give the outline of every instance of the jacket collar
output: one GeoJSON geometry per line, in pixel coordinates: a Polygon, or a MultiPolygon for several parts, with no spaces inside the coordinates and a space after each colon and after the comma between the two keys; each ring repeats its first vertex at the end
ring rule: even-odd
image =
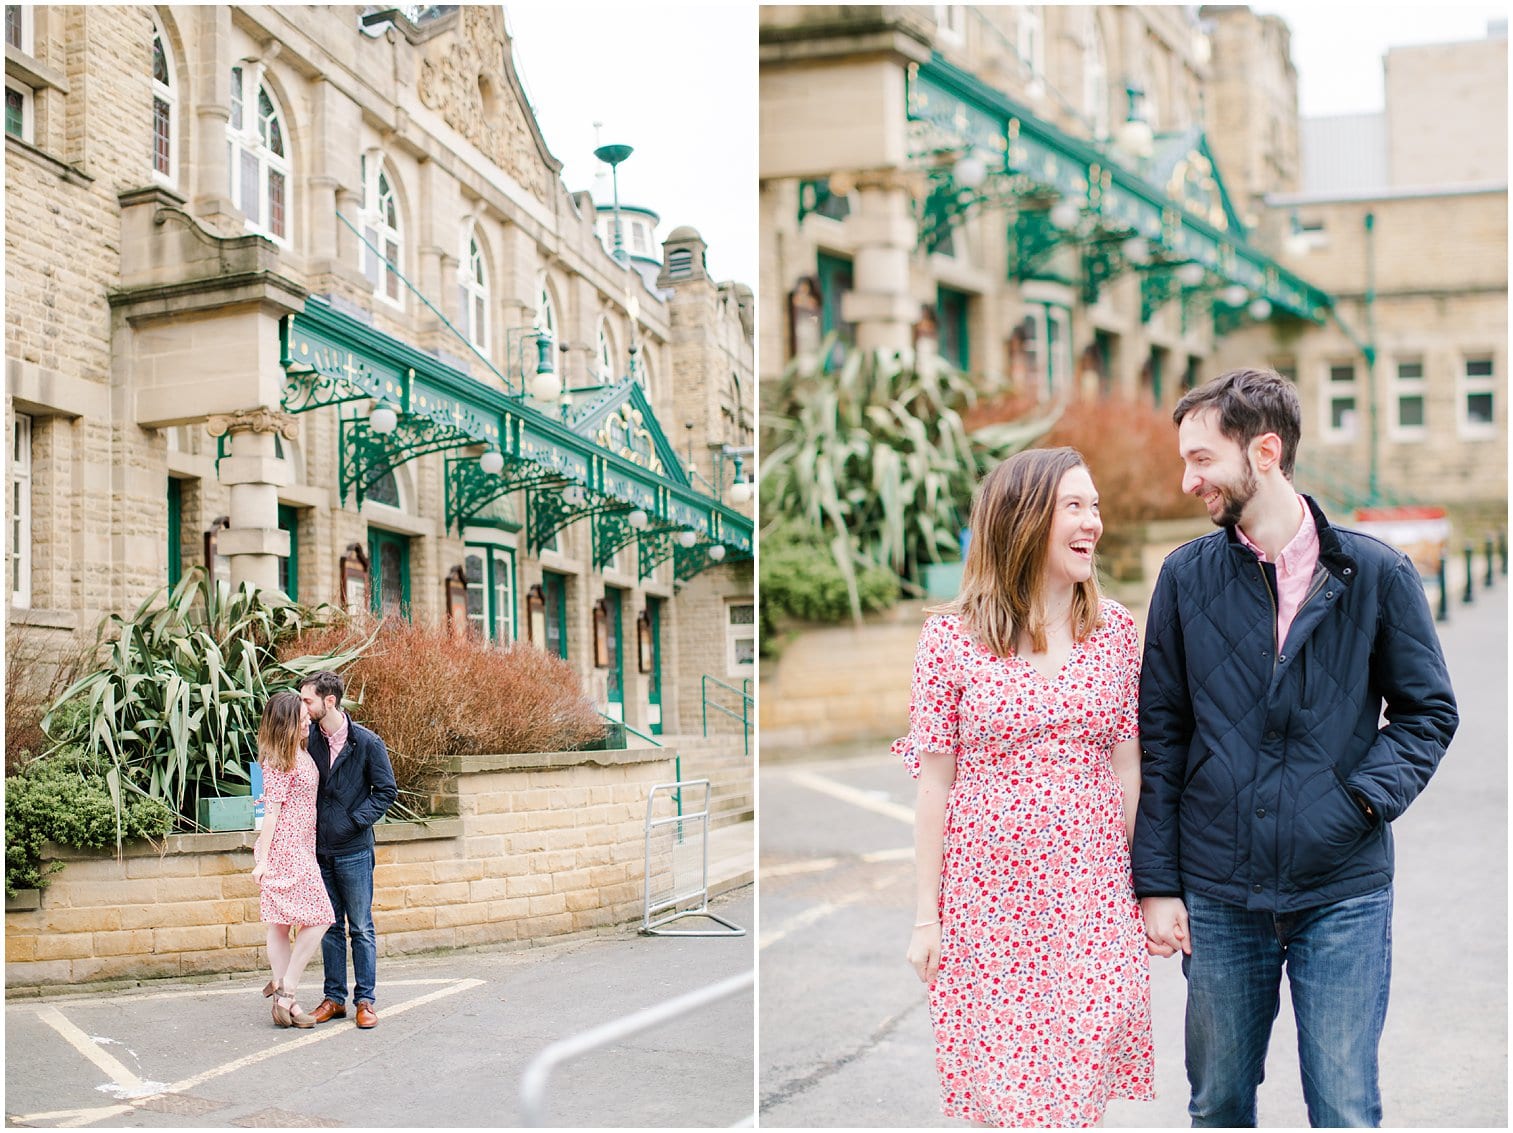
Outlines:
{"type": "MultiPolygon", "coordinates": [[[[1320,545],[1319,563],[1347,585],[1353,582],[1357,573],[1355,560],[1346,550],[1340,530],[1331,525],[1317,501],[1307,493],[1300,493],[1314,520],[1320,545]]],[[[1232,549],[1252,558],[1255,554],[1241,539],[1235,525],[1226,525],[1223,529],[1226,541],[1232,549]]]]}

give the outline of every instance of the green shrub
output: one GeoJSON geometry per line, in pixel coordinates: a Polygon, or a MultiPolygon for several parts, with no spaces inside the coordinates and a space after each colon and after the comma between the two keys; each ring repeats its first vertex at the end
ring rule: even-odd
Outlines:
{"type": "MultiPolygon", "coordinates": [[[[48,841],[83,849],[107,849],[117,844],[117,813],[104,778],[93,770],[91,761],[78,748],[66,748],[46,757],[32,760],[17,774],[6,779],[4,806],[6,849],[6,893],[13,896],[18,890],[47,887],[48,875],[62,868],[60,863],[43,864],[43,846],[48,841]]],[[[121,841],[163,836],[172,831],[176,820],[173,811],[160,800],[134,795],[126,797],[120,827],[121,841]]]]}
{"type": "Polygon", "coordinates": [[[155,593],[128,618],[113,614],[101,623],[95,655],[83,668],[85,674],[56,700],[41,727],[54,742],[79,746],[90,757],[95,773],[102,776],[117,814],[124,819],[126,795],[134,793],[168,802],[186,828],[194,828],[197,802],[249,783],[262,708],[271,692],[296,687],[303,675],[348,664],[363,648],[357,643],[347,652],[277,659],[278,645],[336,612],[304,608],[277,593],[243,587],[233,595],[195,566],[157,608],[155,593]]]}
{"type": "MultiPolygon", "coordinates": [[[[779,523],[762,534],[760,567],[761,651],[765,657],[776,653],[779,621],[786,618],[815,622],[833,622],[845,619],[853,612],[847,582],[832,553],[817,534],[798,523],[789,521],[779,523]]],[[[871,612],[891,608],[900,598],[899,578],[886,568],[869,565],[856,570],[856,584],[860,611],[871,612]]]]}

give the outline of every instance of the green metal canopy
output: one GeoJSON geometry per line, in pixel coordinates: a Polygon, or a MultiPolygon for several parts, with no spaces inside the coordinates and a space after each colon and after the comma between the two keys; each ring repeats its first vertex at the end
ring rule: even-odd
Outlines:
{"type": "Polygon", "coordinates": [[[940,246],[963,215],[982,204],[1016,205],[1011,233],[1011,270],[1018,279],[1035,276],[1058,246],[1075,245],[1081,253],[1084,299],[1094,301],[1100,284],[1125,269],[1142,272],[1142,315],[1148,320],[1156,307],[1178,295],[1176,270],[1187,263],[1201,266],[1202,278],[1179,286],[1183,296],[1241,286],[1247,291],[1243,304],[1215,303],[1217,318],[1237,318],[1246,305],[1263,298],[1273,309],[1320,324],[1329,317],[1334,300],[1251,245],[1224,188],[1204,135],[1196,129],[1160,137],[1152,155],[1134,171],[1096,145],[1061,131],[937,54],[928,62],[911,66],[906,94],[912,157],[925,167],[931,186],[920,212],[920,244],[929,250],[940,246]],[[971,186],[959,183],[953,158],[972,154],[986,166],[984,182],[971,186]],[[1078,207],[1072,224],[1053,224],[1052,207],[1063,200],[1078,207]]]}
{"type": "Polygon", "coordinates": [[[588,516],[594,524],[594,563],[602,567],[619,548],[637,541],[641,579],[672,555],[676,578],[686,579],[715,564],[752,556],[753,521],[691,485],[640,386],[627,379],[600,391],[569,420],[559,420],[525,399],[491,388],[426,353],[378,331],[319,297],[309,298],[304,311],[283,319],[282,364],[287,374],[282,406],[294,414],[348,401],[371,400],[393,409],[398,421],[390,433],[375,432],[369,417],[341,416],[341,495],[361,502],[372,485],[397,466],[427,453],[482,447],[500,455],[501,471],[489,473],[474,454],[446,459],[446,521],[458,532],[489,504],[508,492],[526,491],[528,543],[536,551],[559,529],[588,516]]]}

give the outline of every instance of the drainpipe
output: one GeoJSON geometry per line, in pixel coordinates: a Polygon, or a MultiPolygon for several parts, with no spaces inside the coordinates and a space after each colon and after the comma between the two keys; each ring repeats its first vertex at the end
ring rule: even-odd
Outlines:
{"type": "Polygon", "coordinates": [[[1375,364],[1377,352],[1374,312],[1375,286],[1374,213],[1367,211],[1364,217],[1366,288],[1364,296],[1364,315],[1366,331],[1366,343],[1362,350],[1365,360],[1368,403],[1368,490],[1374,502],[1378,497],[1379,475],[1379,396],[1375,374],[1375,364]]]}

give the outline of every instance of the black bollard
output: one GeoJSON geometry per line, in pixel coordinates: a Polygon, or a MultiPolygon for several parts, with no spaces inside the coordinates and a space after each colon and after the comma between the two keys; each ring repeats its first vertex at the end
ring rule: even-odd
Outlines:
{"type": "Polygon", "coordinates": [[[1508,574],[1508,550],[1506,530],[1499,530],[1497,534],[1497,544],[1500,566],[1500,573],[1505,576],[1508,574]]]}
{"type": "Polygon", "coordinates": [[[1448,619],[1448,580],[1447,557],[1442,551],[1439,557],[1438,572],[1439,596],[1436,620],[1445,623],[1448,619]]]}
{"type": "Polygon", "coordinates": [[[1494,546],[1492,534],[1488,533],[1485,543],[1486,569],[1484,579],[1484,588],[1492,588],[1495,578],[1494,546]]]}
{"type": "Polygon", "coordinates": [[[1465,589],[1462,599],[1463,604],[1471,604],[1474,599],[1474,579],[1473,546],[1468,541],[1464,548],[1466,579],[1465,589]]]}

